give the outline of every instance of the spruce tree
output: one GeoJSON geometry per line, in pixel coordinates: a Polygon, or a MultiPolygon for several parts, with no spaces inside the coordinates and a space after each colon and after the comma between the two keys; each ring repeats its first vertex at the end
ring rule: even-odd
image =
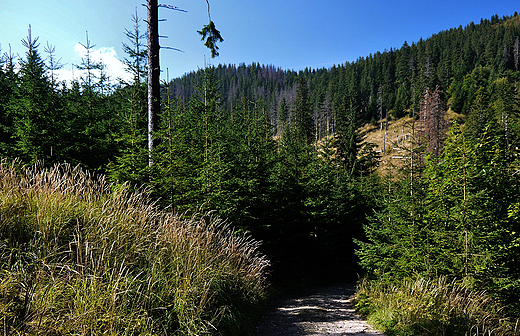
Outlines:
{"type": "Polygon", "coordinates": [[[50,79],[53,89],[56,89],[59,83],[58,82],[56,76],[55,71],[59,70],[63,68],[63,64],[61,64],[61,59],[56,59],[55,52],[55,46],[50,45],[47,41],[47,45],[44,47],[44,51],[48,54],[47,61],[47,68],[50,73],[50,79]]]}
{"type": "Polygon", "coordinates": [[[69,120],[68,129],[73,140],[70,154],[75,162],[79,162],[91,169],[104,171],[111,158],[115,155],[116,148],[113,144],[112,114],[114,106],[110,104],[110,95],[111,89],[106,76],[103,71],[105,66],[102,62],[94,60],[92,53],[95,47],[90,41],[87,31],[85,44],[80,44],[86,49],[79,65],[73,65],[82,72],[78,82],[74,80],[67,96],[72,100],[68,103],[72,105],[74,120],[69,120]]]}
{"type": "Polygon", "coordinates": [[[312,109],[307,81],[304,76],[300,75],[299,81],[296,93],[296,97],[294,105],[294,110],[291,122],[295,132],[296,137],[305,144],[307,145],[314,141],[314,125],[312,117],[313,116],[312,109]]]}
{"type": "Polygon", "coordinates": [[[360,175],[361,169],[358,156],[360,151],[362,138],[358,131],[358,127],[356,117],[356,108],[352,103],[348,104],[345,97],[337,115],[337,130],[336,135],[338,154],[341,159],[341,162],[350,176],[360,175]]]}
{"type": "Polygon", "coordinates": [[[128,57],[123,60],[127,70],[133,78],[131,83],[124,83],[117,91],[117,95],[121,97],[120,107],[117,112],[117,131],[115,139],[117,146],[118,152],[109,166],[109,170],[112,180],[127,181],[135,185],[140,185],[148,182],[149,177],[148,164],[148,153],[146,145],[146,49],[142,41],[145,36],[140,30],[141,19],[136,14],[132,16],[133,30],[125,30],[125,34],[129,40],[129,44],[123,43],[123,49],[128,57]]]}
{"type": "Polygon", "coordinates": [[[428,276],[432,271],[429,258],[430,251],[428,227],[423,220],[425,214],[424,199],[424,183],[418,174],[412,175],[405,169],[402,176],[413,176],[411,180],[405,178],[394,180],[385,176],[376,197],[375,212],[369,216],[364,228],[366,238],[356,239],[359,248],[356,252],[359,258],[360,265],[368,272],[368,276],[383,279],[401,279],[418,275],[428,276]]]}
{"type": "Polygon", "coordinates": [[[61,147],[61,141],[58,130],[62,127],[60,118],[59,107],[52,105],[57,101],[54,97],[53,87],[47,76],[45,64],[38,52],[38,37],[33,38],[30,25],[27,36],[21,43],[27,48],[26,57],[20,63],[20,70],[18,74],[20,82],[18,86],[14,88],[14,93],[8,107],[9,112],[13,117],[13,124],[12,135],[15,140],[14,147],[14,155],[18,156],[25,162],[43,161],[48,164],[58,161],[61,147]]]}
{"type": "Polygon", "coordinates": [[[14,56],[10,52],[8,53],[2,54],[0,49],[0,153],[4,156],[13,156],[13,140],[11,136],[13,131],[13,116],[8,113],[11,100],[15,91],[15,88],[18,83],[18,77],[14,70],[14,56]]]}

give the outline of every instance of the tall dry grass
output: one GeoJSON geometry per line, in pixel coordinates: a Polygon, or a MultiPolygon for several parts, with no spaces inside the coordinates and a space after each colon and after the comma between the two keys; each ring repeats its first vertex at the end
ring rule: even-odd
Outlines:
{"type": "Polygon", "coordinates": [[[214,334],[231,335],[243,333],[265,296],[266,288],[265,272],[269,261],[258,252],[258,243],[248,237],[234,235],[226,223],[206,213],[187,219],[159,211],[147,196],[146,190],[131,192],[124,186],[117,187],[78,168],[62,165],[47,169],[37,167],[19,168],[16,164],[4,162],[0,163],[0,334],[93,335],[104,334],[117,335],[207,335],[214,334]]]}
{"type": "Polygon", "coordinates": [[[474,291],[462,282],[449,281],[444,276],[436,279],[429,279],[421,278],[404,280],[395,284],[379,281],[362,280],[359,285],[354,300],[357,310],[368,318],[369,322],[387,335],[466,335],[470,336],[491,335],[520,335],[520,329],[517,321],[513,321],[503,318],[502,307],[489,295],[484,291],[474,291]]]}

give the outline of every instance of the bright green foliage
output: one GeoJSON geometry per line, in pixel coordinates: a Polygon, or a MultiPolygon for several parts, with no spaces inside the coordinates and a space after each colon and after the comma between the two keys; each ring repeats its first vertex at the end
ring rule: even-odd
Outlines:
{"type": "Polygon", "coordinates": [[[91,54],[92,50],[95,46],[91,44],[87,33],[86,42],[83,46],[85,50],[85,55],[76,69],[84,71],[78,83],[72,83],[69,93],[72,97],[72,104],[74,104],[75,119],[70,121],[69,127],[75,148],[70,153],[74,162],[85,164],[89,169],[105,171],[107,165],[116,152],[116,148],[113,143],[114,126],[112,122],[115,105],[113,101],[113,97],[107,94],[113,90],[104,71],[104,64],[93,60],[91,54]]]}
{"type": "Polygon", "coordinates": [[[382,210],[378,211],[365,229],[369,242],[360,243],[359,255],[363,266],[371,275],[393,280],[405,279],[418,275],[431,278],[441,275],[456,279],[471,279],[471,285],[477,290],[486,290],[505,304],[509,312],[517,312],[520,292],[518,282],[519,275],[514,254],[517,250],[519,228],[515,208],[520,196],[518,169],[518,136],[515,132],[518,108],[516,95],[511,79],[501,78],[477,89],[465,126],[455,124],[450,131],[440,156],[426,158],[424,171],[416,170],[415,175],[408,178],[406,174],[395,185],[390,181],[381,201],[382,210]]]}
{"type": "Polygon", "coordinates": [[[137,186],[147,183],[149,179],[148,154],[147,146],[146,121],[146,107],[144,103],[146,99],[146,85],[142,83],[135,83],[130,86],[120,88],[116,91],[119,95],[117,102],[121,106],[117,111],[117,117],[114,121],[115,127],[111,128],[114,129],[113,140],[118,152],[107,167],[111,178],[116,181],[125,181],[137,186]]]}
{"type": "Polygon", "coordinates": [[[160,141],[154,154],[154,177],[155,191],[174,212],[183,212],[189,209],[194,210],[218,194],[224,181],[222,168],[223,166],[222,153],[224,126],[222,119],[218,114],[215,84],[211,79],[210,68],[200,91],[200,99],[194,98],[186,108],[174,101],[167,103],[160,118],[160,127],[157,133],[157,137],[160,141]]]}
{"type": "Polygon", "coordinates": [[[475,100],[481,101],[486,98],[486,96],[482,96],[483,92],[489,92],[488,88],[496,77],[496,71],[490,67],[484,67],[477,67],[469,74],[467,74],[461,82],[454,82],[452,85],[452,92],[453,100],[452,109],[458,113],[468,114],[475,100]]]}
{"type": "Polygon", "coordinates": [[[438,163],[428,161],[425,177],[428,181],[428,192],[427,201],[429,228],[432,248],[430,259],[434,270],[439,273],[453,275],[459,277],[476,274],[490,265],[490,260],[483,241],[486,227],[490,225],[488,216],[490,196],[479,177],[484,167],[480,166],[475,148],[467,138],[455,126],[446,144],[446,148],[438,163]]]}
{"type": "Polygon", "coordinates": [[[403,174],[403,178],[397,182],[387,179],[378,197],[380,210],[376,211],[369,219],[369,223],[365,227],[366,238],[369,242],[358,241],[360,248],[357,252],[362,267],[366,270],[370,276],[387,279],[392,278],[403,278],[413,276],[417,274],[426,274],[431,267],[429,263],[429,253],[427,225],[424,216],[424,183],[416,177],[409,178],[407,174],[403,174]]]}
{"type": "Polygon", "coordinates": [[[219,55],[219,52],[217,51],[219,48],[217,44],[219,42],[223,42],[223,38],[221,36],[219,31],[217,30],[213,21],[210,21],[208,24],[204,26],[202,30],[197,32],[202,36],[201,40],[206,39],[205,46],[211,50],[211,57],[213,58],[219,55]]]}
{"type": "Polygon", "coordinates": [[[146,49],[142,43],[144,36],[140,31],[140,19],[137,14],[133,17],[134,27],[133,31],[126,30],[126,35],[131,45],[123,44],[123,49],[130,59],[125,59],[126,70],[133,75],[133,81],[117,89],[114,95],[120,105],[116,112],[118,117],[114,120],[116,124],[114,138],[118,152],[108,167],[109,175],[113,180],[129,182],[136,187],[148,183],[150,176],[148,161],[147,139],[146,100],[146,66],[145,62],[146,49]]]}
{"type": "Polygon", "coordinates": [[[19,157],[28,162],[40,160],[50,163],[63,160],[61,137],[61,125],[62,118],[60,102],[46,74],[46,67],[38,52],[38,38],[32,39],[30,27],[27,39],[22,42],[27,49],[26,58],[20,62],[20,70],[18,74],[19,84],[13,88],[13,93],[8,108],[8,118],[12,118],[12,138],[14,139],[13,150],[10,155],[19,157]]]}

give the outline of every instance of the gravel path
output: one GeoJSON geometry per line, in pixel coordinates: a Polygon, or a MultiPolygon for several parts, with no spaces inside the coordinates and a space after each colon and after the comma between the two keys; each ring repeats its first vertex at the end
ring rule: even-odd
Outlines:
{"type": "Polygon", "coordinates": [[[366,336],[377,335],[383,335],[372,328],[356,313],[350,301],[350,297],[354,294],[354,286],[349,285],[321,288],[315,288],[297,296],[275,302],[274,306],[264,316],[251,336],[274,336],[278,335],[293,336],[303,335],[307,336],[328,335],[340,336],[345,335],[362,335],[366,336]]]}

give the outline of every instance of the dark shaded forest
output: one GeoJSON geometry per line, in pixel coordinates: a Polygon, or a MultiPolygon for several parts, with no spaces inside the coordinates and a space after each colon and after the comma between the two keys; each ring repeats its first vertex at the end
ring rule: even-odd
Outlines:
{"type": "Polygon", "coordinates": [[[434,34],[429,38],[364,57],[329,69],[283,70],[270,65],[216,65],[162,84],[162,106],[154,153],[148,153],[146,145],[146,54],[138,17],[127,34],[125,63],[134,78],[132,82],[115,84],[103,75],[103,65],[93,62],[88,53],[79,68],[87,74],[69,84],[59,82],[54,75],[57,66],[53,49],[48,47],[41,53],[39,42],[29,34],[23,42],[28,51],[22,56],[3,53],[0,70],[0,155],[27,165],[40,161],[48,166],[65,161],[108,176],[111,181],[141,189],[142,185],[164,210],[189,216],[200,209],[214,211],[220,218],[226,218],[239,234],[247,232],[263,242],[262,250],[271,258],[273,279],[294,281],[324,277],[356,281],[361,274],[393,281],[418,275],[433,277],[445,275],[455,279],[470,279],[475,289],[486,289],[508,307],[508,314],[518,313],[520,298],[520,222],[518,146],[520,140],[518,93],[520,58],[520,17],[516,14],[509,17],[494,17],[434,34]],[[391,177],[376,168],[382,154],[363,141],[360,125],[411,116],[410,130],[416,135],[408,148],[408,159],[391,177]]]}

